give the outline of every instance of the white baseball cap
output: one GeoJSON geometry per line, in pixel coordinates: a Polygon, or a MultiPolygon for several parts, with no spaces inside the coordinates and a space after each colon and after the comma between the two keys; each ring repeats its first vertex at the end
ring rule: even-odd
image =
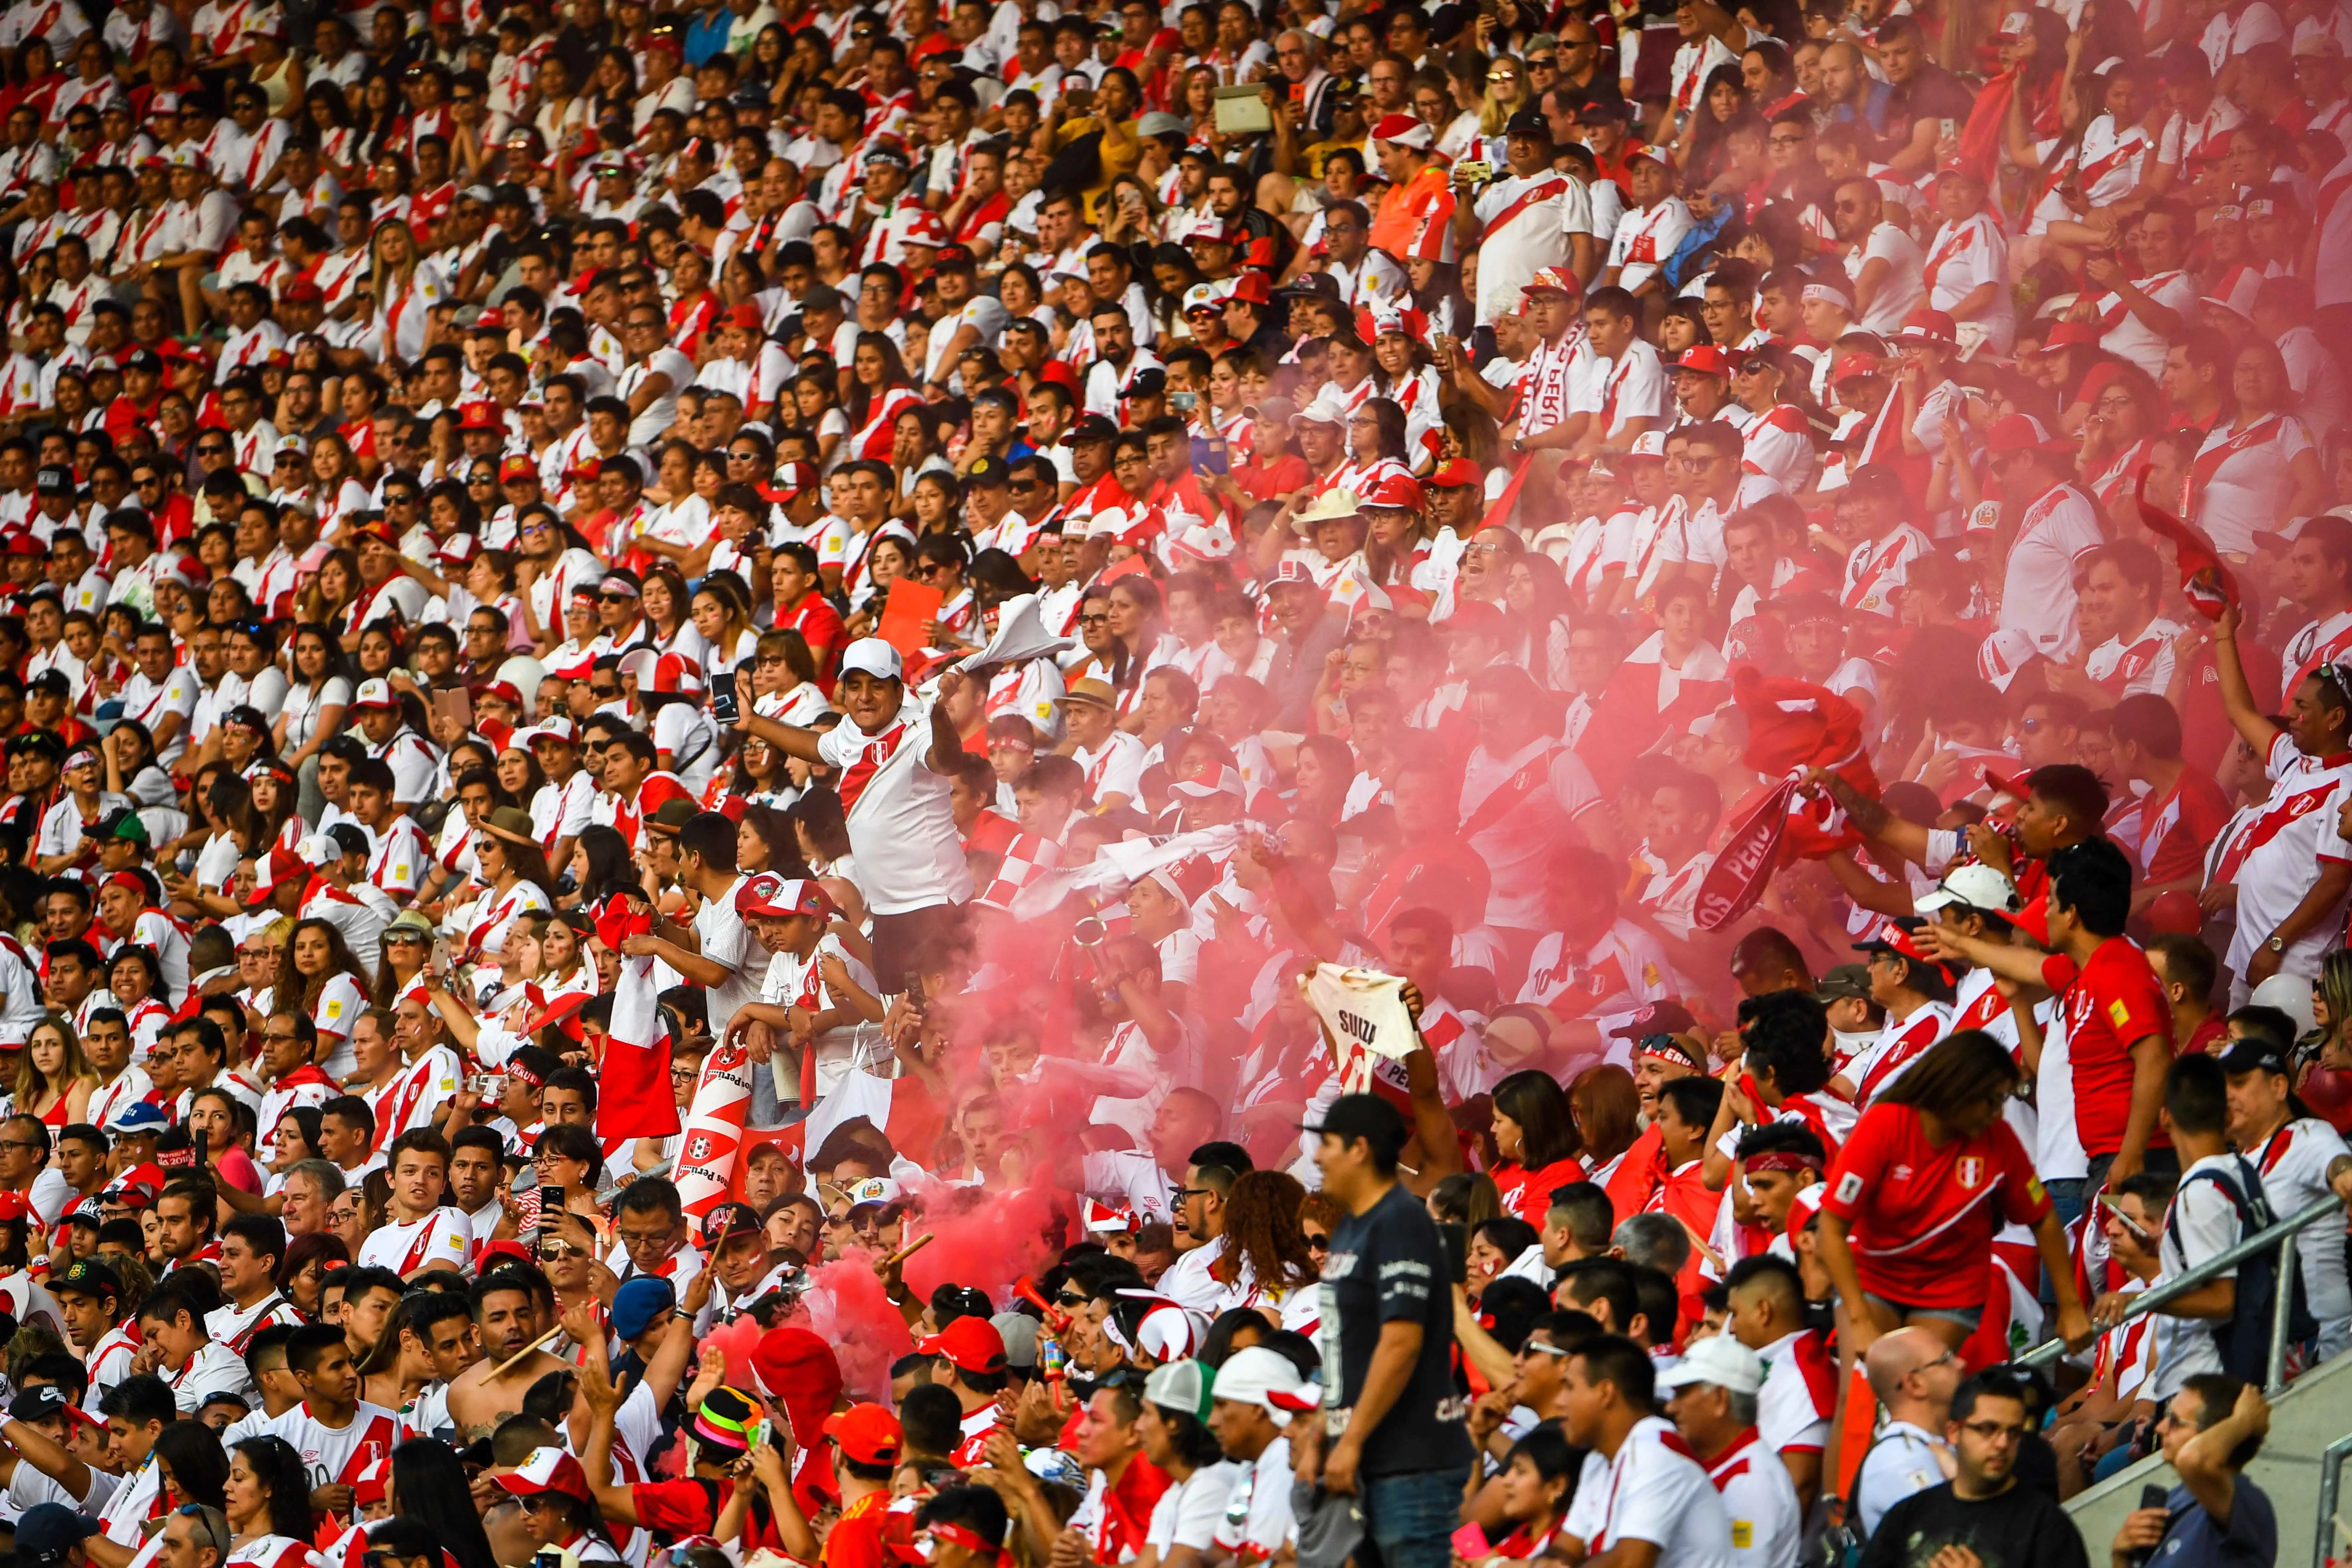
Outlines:
{"type": "Polygon", "coordinates": [[[879,638],[866,637],[852,642],[845,651],[840,666],[840,674],[845,676],[851,672],[862,672],[877,678],[896,680],[903,678],[903,664],[899,653],[893,645],[879,638]]]}
{"type": "Polygon", "coordinates": [[[1290,1415],[1314,1409],[1321,1404],[1320,1390],[1301,1375],[1292,1361],[1268,1347],[1253,1346],[1230,1355],[1215,1375],[1213,1398],[1258,1406],[1267,1410],[1278,1425],[1286,1424],[1290,1415]]]}
{"type": "Polygon", "coordinates": [[[1736,1394],[1755,1395],[1760,1390],[1766,1371],[1759,1354],[1727,1333],[1718,1333],[1696,1341],[1678,1363],[1659,1374],[1658,1391],[1665,1393],[1700,1385],[1717,1385],[1736,1394]]]}
{"type": "Polygon", "coordinates": [[[869,1176],[851,1186],[847,1190],[851,1207],[890,1204],[899,1201],[903,1195],[899,1184],[890,1177],[869,1176]]]}
{"type": "Polygon", "coordinates": [[[2021,908],[2017,891],[2008,876],[1991,866],[1979,862],[1970,862],[1950,868],[1937,887],[1915,899],[1915,910],[1923,915],[1948,906],[2007,915],[2021,908]]]}

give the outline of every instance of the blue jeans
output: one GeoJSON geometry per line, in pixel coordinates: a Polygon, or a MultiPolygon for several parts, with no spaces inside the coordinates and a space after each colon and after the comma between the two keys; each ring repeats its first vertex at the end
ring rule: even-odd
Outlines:
{"type": "Polygon", "coordinates": [[[2085,1183],[2080,1178],[2054,1178],[2044,1181],[2043,1185],[2056,1214],[2062,1224],[2070,1226],[2082,1216],[2084,1206],[2085,1183]]]}
{"type": "Polygon", "coordinates": [[[1452,1536],[1459,1521],[1461,1500],[1468,1471],[1465,1469],[1416,1471],[1359,1479],[1368,1540],[1376,1547],[1383,1568],[1449,1568],[1453,1555],[1452,1536]]]}

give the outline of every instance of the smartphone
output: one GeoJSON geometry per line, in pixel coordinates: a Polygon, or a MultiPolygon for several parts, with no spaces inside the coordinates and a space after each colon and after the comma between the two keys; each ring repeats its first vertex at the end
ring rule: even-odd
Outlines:
{"type": "Polygon", "coordinates": [[[772,1421],[771,1417],[762,1416],[757,1424],[754,1432],[751,1445],[753,1448],[770,1445],[773,1438],[772,1421]]]}
{"type": "Polygon", "coordinates": [[[1221,436],[1195,436],[1191,439],[1192,465],[1196,470],[1222,476],[1230,474],[1230,459],[1227,442],[1221,436]]]}
{"type": "MultiPolygon", "coordinates": [[[[2139,1510],[2168,1510],[2169,1495],[2168,1489],[2159,1482],[2144,1483],[2139,1500],[2139,1510]]],[[[2144,1565],[2153,1559],[2154,1549],[2141,1549],[2120,1554],[2121,1560],[2137,1565],[2144,1565]]]]}
{"type": "Polygon", "coordinates": [[[722,727],[732,727],[740,716],[737,690],[737,672],[730,670],[713,674],[710,684],[712,718],[722,727]]]}
{"type": "Polygon", "coordinates": [[[437,717],[455,717],[469,732],[474,723],[472,697],[469,690],[462,686],[434,688],[430,694],[433,715],[437,717]]]}
{"type": "Polygon", "coordinates": [[[502,1074],[475,1073],[467,1076],[467,1089],[486,1103],[495,1101],[502,1092],[504,1078],[502,1074]]]}
{"type": "Polygon", "coordinates": [[[560,1185],[540,1186],[540,1204],[537,1218],[530,1234],[530,1248],[534,1256],[543,1256],[545,1245],[550,1237],[550,1215],[562,1212],[566,1200],[566,1189],[560,1185]]]}
{"type": "Polygon", "coordinates": [[[1456,1284],[1466,1283],[1468,1228],[1460,1223],[1445,1223],[1439,1226],[1445,1245],[1451,1281],[1456,1284]]]}
{"type": "Polygon", "coordinates": [[[1952,138],[1958,135],[1959,125],[1958,120],[1951,118],[1944,118],[1939,122],[1940,135],[1945,138],[1952,138]]]}
{"type": "Polygon", "coordinates": [[[1465,160],[1455,165],[1455,173],[1460,182],[1467,184],[1481,185],[1493,182],[1493,168],[1490,161],[1479,160],[1465,160]]]}

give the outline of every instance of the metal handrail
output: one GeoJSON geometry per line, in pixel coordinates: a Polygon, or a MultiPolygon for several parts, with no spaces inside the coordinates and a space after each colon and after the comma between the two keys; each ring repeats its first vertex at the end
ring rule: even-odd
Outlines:
{"type": "Polygon", "coordinates": [[[2334,1559],[2337,1535],[2345,1527],[2338,1516],[2341,1470],[2347,1458],[2352,1458],[2352,1437],[2345,1437],[2329,1445],[2320,1457],[2321,1479],[2313,1556],[2313,1568],[2326,1568],[2334,1559]]]}
{"type": "MultiPolygon", "coordinates": [[[[2134,1294],[2117,1320],[2117,1325],[2145,1314],[2232,1270],[2243,1260],[2274,1246],[2280,1249],[2280,1287],[2274,1298],[2266,1394],[2274,1399],[2285,1387],[2284,1365],[2293,1298],[2291,1269],[2300,1268],[2293,1250],[2301,1232],[2332,1215],[2341,1220],[2347,1212],[2343,1201],[2332,1195],[2322,1198],[2178,1277],[2134,1294]]],[[[2019,1364],[2042,1365],[2054,1362],[2066,1352],[2063,1341],[2053,1337],[2013,1358],[2019,1364]]]]}

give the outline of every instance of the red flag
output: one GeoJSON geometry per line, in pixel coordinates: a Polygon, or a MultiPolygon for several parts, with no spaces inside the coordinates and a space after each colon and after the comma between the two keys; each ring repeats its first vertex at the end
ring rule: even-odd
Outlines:
{"type": "Polygon", "coordinates": [[[1776,863],[1795,797],[1798,779],[1791,776],[1765,796],[1735,825],[1700,885],[1695,904],[1695,924],[1703,930],[1717,930],[1748,911],[1759,897],[1776,863]]]}
{"type": "MultiPolygon", "coordinates": [[[[623,956],[620,960],[604,1051],[599,1068],[599,1090],[595,1130],[599,1138],[666,1137],[681,1130],[669,1077],[670,1042],[659,1024],[653,956],[623,956]]],[[[627,936],[650,931],[651,911],[616,893],[597,912],[593,919],[599,937],[616,950],[627,936]]]]}
{"type": "Polygon", "coordinates": [[[2182,591],[2197,612],[2210,622],[2218,622],[2225,607],[2241,601],[2240,590],[2232,573],[2209,538],[2193,525],[2152,505],[2145,497],[2146,476],[2143,473],[2135,497],[2142,521],[2155,534],[2175,544],[2182,591]]]}
{"type": "Polygon", "coordinates": [[[1507,525],[1513,520],[1511,515],[1533,465],[1531,458],[1523,455],[1501,493],[1486,514],[1480,525],[1482,528],[1507,525]]]}
{"type": "MultiPolygon", "coordinates": [[[[1803,768],[1817,767],[1835,772],[1862,795],[1875,799],[1880,789],[1862,742],[1863,714],[1855,705],[1824,688],[1791,678],[1767,676],[1751,665],[1732,672],[1733,699],[1748,720],[1749,733],[1743,760],[1767,779],[1798,775],[1803,768]]],[[[1782,862],[1822,855],[1859,841],[1860,837],[1835,801],[1826,797],[1797,796],[1790,800],[1782,862]]]]}

